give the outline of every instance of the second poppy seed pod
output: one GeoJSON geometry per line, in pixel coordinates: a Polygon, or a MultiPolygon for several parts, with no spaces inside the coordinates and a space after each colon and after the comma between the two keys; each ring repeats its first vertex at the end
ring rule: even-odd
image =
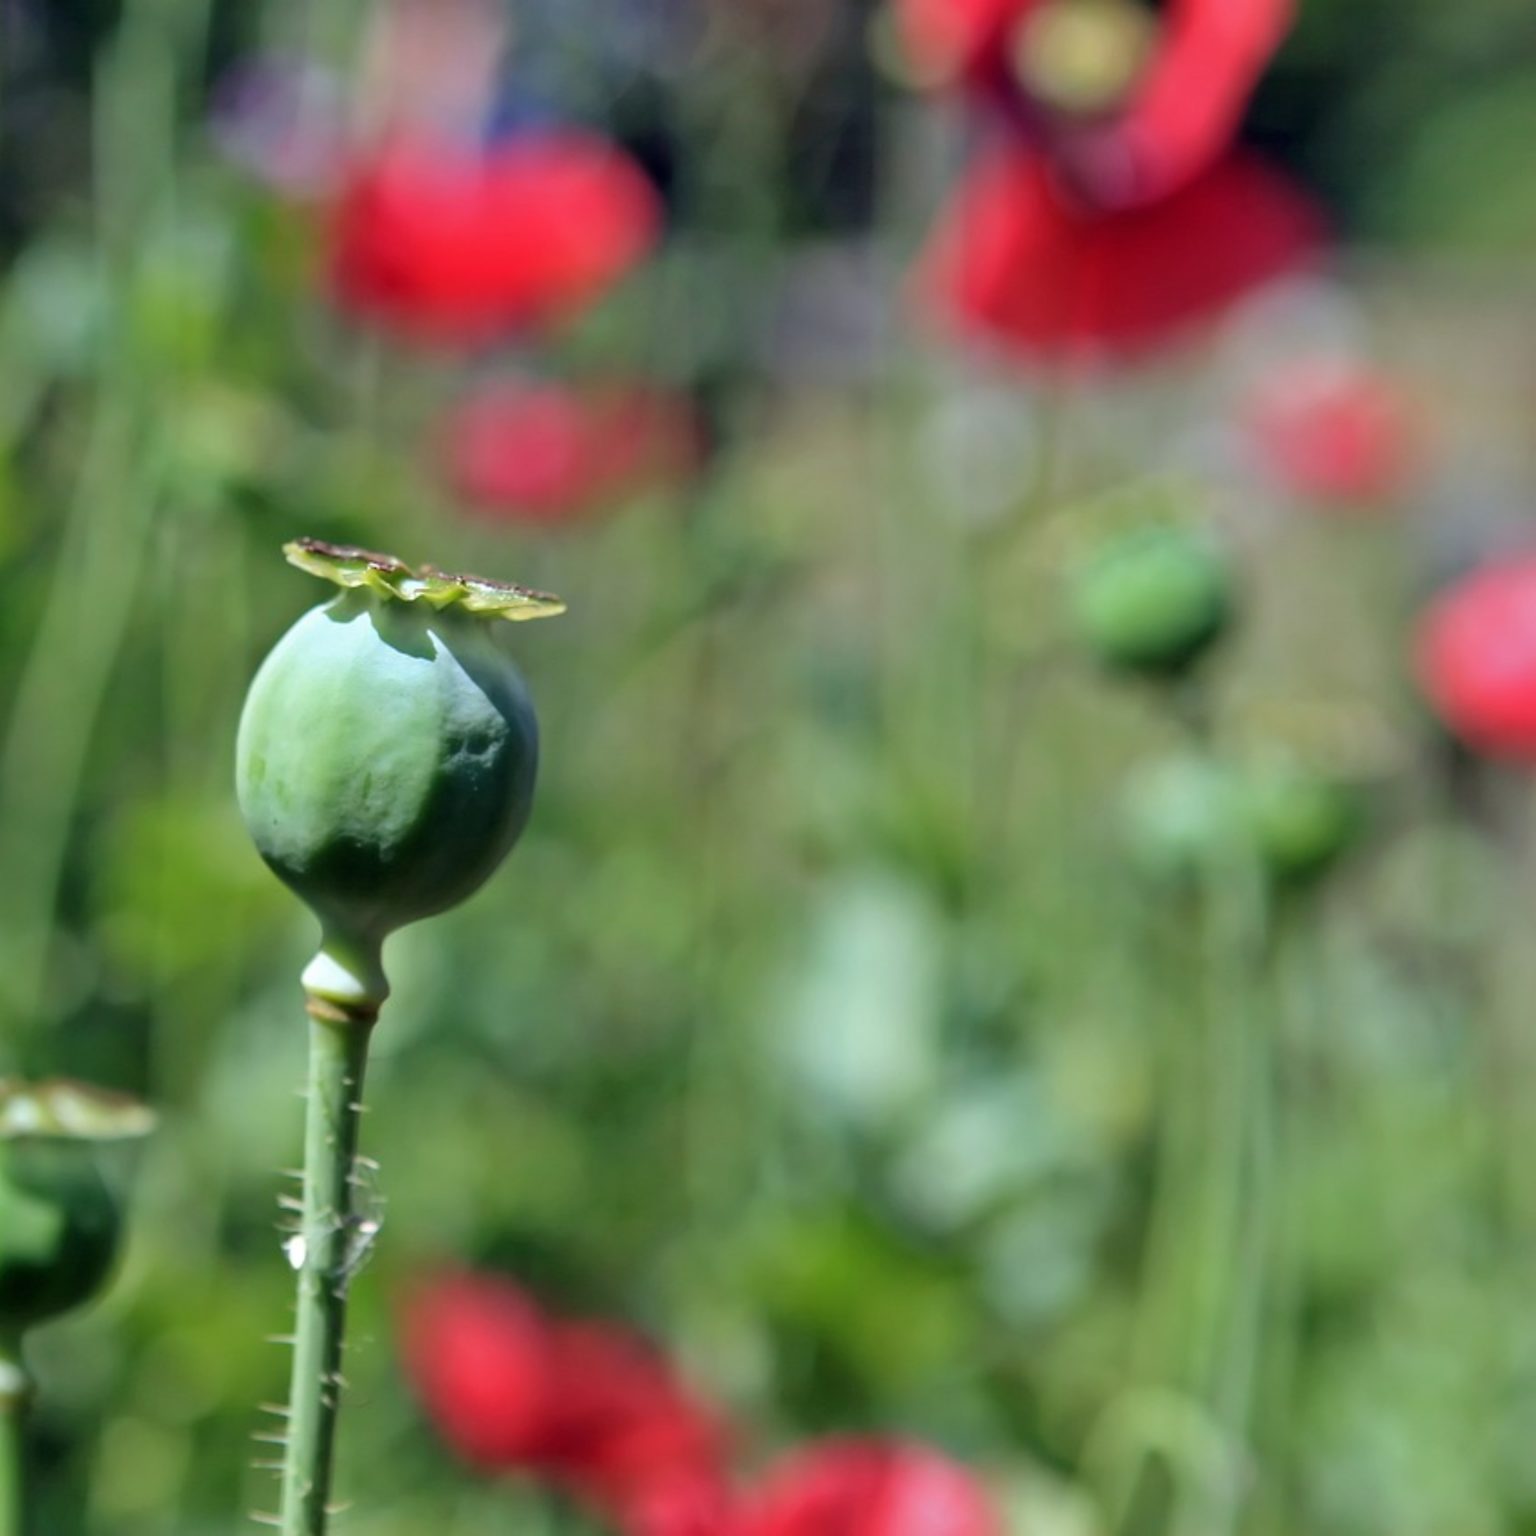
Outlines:
{"type": "Polygon", "coordinates": [[[1128,785],[1120,811],[1126,848],[1140,871],[1154,879],[1190,884],[1224,868],[1237,867],[1248,854],[1249,842],[1240,783],[1230,768],[1210,758],[1185,754],[1152,762],[1140,767],[1128,785]]]}
{"type": "Polygon", "coordinates": [[[140,1104],[68,1080],[31,1084],[7,1079],[0,1083],[0,1336],[12,1337],[74,1309],[102,1291],[118,1254],[122,1222],[120,1202],[104,1178],[98,1161],[99,1144],[140,1137],[152,1127],[151,1115],[140,1104]]]}
{"type": "Polygon", "coordinates": [[[1248,811],[1258,849],[1270,874],[1278,881],[1292,886],[1306,884],[1325,874],[1359,840],[1366,829],[1363,800],[1353,788],[1333,777],[1285,764],[1275,764],[1251,774],[1247,787],[1248,811]]]}
{"type": "Polygon", "coordinates": [[[26,1328],[73,1309],[94,1295],[104,1284],[117,1252],[120,1214],[89,1149],[69,1142],[29,1141],[7,1145],[0,1154],[0,1224],[5,1232],[0,1244],[0,1325],[11,1330],[26,1328]]]}
{"type": "Polygon", "coordinates": [[[515,843],[529,815],[538,755],[537,719],[520,675],[489,629],[492,617],[533,617],[561,610],[557,601],[521,588],[409,567],[371,552],[301,540],[286,549],[292,562],[343,587],[341,595],[301,617],[272,651],[250,686],[237,747],[239,803],[262,858],[313,910],[323,929],[322,949],[304,979],[310,993],[343,1008],[376,1008],[386,991],[378,954],[384,938],[396,928],[459,904],[481,886],[515,843]]]}
{"type": "Polygon", "coordinates": [[[1121,537],[1097,551],[1077,574],[1071,598],[1078,632],[1101,661],[1115,669],[1144,674],[1176,677],[1191,667],[1226,631],[1232,616],[1231,580],[1225,561],[1208,537],[1185,529],[1165,526],[1143,529],[1121,537]]]}

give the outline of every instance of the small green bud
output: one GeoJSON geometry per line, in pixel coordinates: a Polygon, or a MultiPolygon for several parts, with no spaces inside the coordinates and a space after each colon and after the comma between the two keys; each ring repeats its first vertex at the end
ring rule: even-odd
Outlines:
{"type": "Polygon", "coordinates": [[[144,1135],[153,1123],[147,1111],[132,1101],[75,1083],[59,1081],[30,1085],[8,1080],[0,1082],[0,1335],[12,1338],[89,1300],[103,1288],[117,1256],[121,1227],[121,1210],[99,1167],[97,1143],[144,1135]]]}
{"type": "Polygon", "coordinates": [[[1208,758],[1184,754],[1143,765],[1129,784],[1122,805],[1122,824],[1129,853],[1142,872],[1156,880],[1190,881],[1235,863],[1249,847],[1242,792],[1230,769],[1208,758]]]}
{"type": "Polygon", "coordinates": [[[1364,809],[1357,791],[1336,779],[1291,765],[1270,765],[1252,772],[1245,783],[1247,814],[1260,855],[1272,876],[1293,885],[1307,882],[1325,873],[1362,835],[1365,825],[1364,809]]]}
{"type": "Polygon", "coordinates": [[[1082,638],[1104,663],[1119,670],[1174,677],[1187,669],[1205,653],[1228,627],[1232,610],[1231,582],[1226,563],[1207,537],[1177,527],[1160,525],[1122,536],[1097,552],[1077,574],[1071,597],[1075,621],[1082,638]]]}
{"type": "Polygon", "coordinates": [[[342,587],[341,595],[301,617],[270,653],[250,687],[237,742],[237,790],[245,823],[264,860],[314,912],[323,927],[322,948],[304,978],[310,994],[343,1009],[375,1009],[387,993],[379,956],[382,941],[392,930],[455,906],[479,888],[511,849],[528,819],[538,759],[537,719],[520,675],[491,632],[489,620],[535,618],[564,610],[558,599],[510,585],[407,566],[390,556],[303,539],[285,547],[289,561],[342,587]]]}

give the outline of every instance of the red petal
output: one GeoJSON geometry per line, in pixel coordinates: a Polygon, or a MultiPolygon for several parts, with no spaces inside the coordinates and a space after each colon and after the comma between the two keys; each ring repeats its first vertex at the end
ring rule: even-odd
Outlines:
{"type": "Polygon", "coordinates": [[[563,523],[637,492],[682,481],[697,468],[702,456],[702,432],[687,397],[642,385],[616,385],[585,393],[558,386],[501,382],[486,386],[460,402],[445,421],[440,447],[446,474],[454,491],[470,508],[497,519],[542,524],[563,523]]]}
{"type": "Polygon", "coordinates": [[[691,1479],[709,1483],[719,1477],[724,1459],[724,1434],[714,1415],[692,1397],[665,1360],[635,1335],[603,1323],[558,1324],[552,1339],[558,1409],[552,1421],[549,1466],[568,1486],[610,1509],[623,1510],[655,1488],[691,1479]]]}
{"type": "Polygon", "coordinates": [[[1284,369],[1265,380],[1247,404],[1245,424],[1268,473],[1293,494],[1325,505],[1351,507],[1378,505],[1398,494],[1411,477],[1420,458],[1416,440],[1418,424],[1406,398],[1390,381],[1362,367],[1314,362],[1284,369]]]}
{"type": "Polygon", "coordinates": [[[1256,83],[1291,27],[1296,0],[1177,0],[1169,11],[1157,56],[1130,103],[1111,125],[1103,146],[1105,163],[1119,165],[1118,186],[1096,189],[1106,207],[1151,202],[1170,194],[1213,164],[1228,148],[1256,83]]]}
{"type": "Polygon", "coordinates": [[[1315,204],[1286,177],[1251,156],[1235,155],[1173,196],[1146,207],[1104,214],[1075,206],[1059,191],[1041,157],[1015,148],[985,159],[963,184],[923,263],[921,281],[930,303],[957,329],[990,339],[1028,357],[1052,362],[1124,357],[1157,348],[1221,312],[1259,286],[1307,262],[1322,241],[1323,223],[1315,204]]]}
{"type": "Polygon", "coordinates": [[[927,1447],[906,1442],[850,1439],[827,1441],[800,1451],[771,1472],[743,1518],[743,1536],[1002,1536],[1002,1525],[977,1479],[966,1469],[927,1447]]]}
{"type": "Polygon", "coordinates": [[[1417,674],[1426,696],[1449,728],[1471,745],[1491,755],[1530,762],[1536,759],[1536,555],[1492,564],[1464,579],[1430,607],[1421,624],[1416,643],[1417,674]]]}
{"type": "Polygon", "coordinates": [[[331,287],[340,306],[418,340],[473,344],[568,315],[596,299],[646,254],[660,231],[659,201],[650,184],[631,159],[605,141],[582,135],[547,135],[515,139],[483,152],[422,140],[391,140],[354,165],[334,212],[331,258],[331,287]]]}
{"type": "Polygon", "coordinates": [[[465,1459],[494,1469],[526,1466],[542,1450],[549,1404],[549,1358],[545,1320],[529,1298],[514,1284],[489,1278],[456,1275],[430,1284],[407,1303],[403,1351],[406,1368],[427,1412],[444,1439],[465,1459]]]}

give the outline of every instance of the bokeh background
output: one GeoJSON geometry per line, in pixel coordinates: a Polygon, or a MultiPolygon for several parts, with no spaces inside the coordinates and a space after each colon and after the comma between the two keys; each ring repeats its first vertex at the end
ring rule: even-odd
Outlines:
{"type": "Polygon", "coordinates": [[[109,1161],[132,1201],[127,1258],[107,1300],[34,1338],[36,1532],[222,1536],[274,1501],[252,1434],[284,1391],[289,1288],[276,1199],[297,1153],[304,1032],[296,978],[315,935],[246,843],[231,792],[234,721],[259,656],[320,591],[279,555],[297,533],[354,542],[559,591],[570,614],[508,635],[541,709],[546,757],[534,824],[506,870],[466,909],[397,937],[365,1132],[383,1230],[356,1284],[342,1478],[353,1536],[595,1530],[591,1517],[526,1481],[477,1475],[445,1450],[409,1389],[396,1341],[402,1300],[423,1276],[464,1265],[515,1277],[557,1309],[624,1320],[654,1338],[735,1424],[743,1477],[781,1447],[836,1430],[917,1436],[970,1464],[1020,1534],[1472,1536],[1536,1528],[1536,1084],[1529,784],[1453,745],[1418,696],[1410,656],[1424,601],[1466,567],[1530,539],[1536,416],[1536,40],[1528,0],[1309,0],[1247,106],[1240,137],[1314,202],[1331,233],[1309,258],[1135,355],[959,334],[923,301],[920,258],[981,140],[1011,131],[962,89],[927,90],[884,8],[858,0],[4,1],[0,6],[0,1033],[7,1070],[88,1078],[151,1101],[160,1131],[109,1161]],[[392,311],[386,229],[382,309],[339,272],[337,211],[360,159],[397,131],[484,147],[578,128],[623,146],[665,211],[619,281],[498,335],[418,335],[392,311]],[[1115,675],[1085,645],[1072,582],[1099,546],[1149,524],[1208,536],[1231,574],[1237,623],[1179,683],[1115,675]],[[1283,806],[1258,841],[1215,827],[1231,783],[1283,806]]]}

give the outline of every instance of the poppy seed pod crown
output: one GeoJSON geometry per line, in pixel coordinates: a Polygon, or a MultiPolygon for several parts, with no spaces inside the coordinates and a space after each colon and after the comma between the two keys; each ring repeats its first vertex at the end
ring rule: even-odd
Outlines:
{"type": "Polygon", "coordinates": [[[261,856],[313,911],[323,927],[322,948],[303,979],[314,1003],[367,1015],[388,993],[378,955],[383,939],[396,928],[455,906],[479,888],[510,850],[527,822],[536,772],[539,739],[533,707],[517,669],[496,643],[487,620],[542,617],[564,610],[559,600],[525,588],[423,568],[417,572],[389,555],[302,539],[284,547],[290,562],[343,588],[337,597],[304,615],[275,646],[252,683],[241,720],[237,749],[237,788],[242,814],[261,856]]]}

